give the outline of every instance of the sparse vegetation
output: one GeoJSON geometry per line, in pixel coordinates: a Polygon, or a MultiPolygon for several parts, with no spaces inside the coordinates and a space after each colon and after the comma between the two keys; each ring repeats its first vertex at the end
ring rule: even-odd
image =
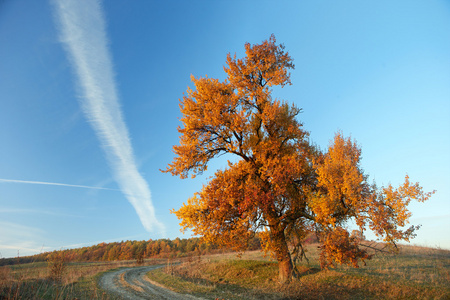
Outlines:
{"type": "Polygon", "coordinates": [[[60,258],[55,258],[55,260],[48,263],[42,262],[31,263],[0,267],[0,299],[112,299],[97,287],[97,280],[99,275],[103,272],[125,266],[130,266],[135,265],[135,261],[104,263],[67,263],[64,268],[61,268],[61,262],[60,258]]]}
{"type": "Polygon", "coordinates": [[[299,278],[288,284],[279,284],[277,277],[277,266],[276,262],[262,256],[260,252],[253,252],[245,253],[240,259],[233,255],[217,256],[188,261],[173,268],[172,275],[163,269],[154,270],[148,274],[149,278],[160,283],[177,292],[187,292],[209,299],[354,299],[450,299],[450,251],[446,250],[426,248],[411,246],[401,246],[399,255],[377,252],[368,264],[359,268],[343,266],[328,270],[320,270],[320,249],[315,245],[311,245],[307,247],[310,264],[305,261],[297,265],[300,274],[299,278]]]}
{"type": "MultiPolygon", "coordinates": [[[[412,246],[401,246],[398,255],[381,252],[368,248],[373,257],[366,265],[356,268],[341,266],[328,270],[320,270],[320,250],[317,244],[308,244],[305,249],[308,260],[299,261],[296,266],[300,276],[288,284],[279,284],[278,279],[278,267],[276,261],[258,251],[245,252],[239,257],[233,252],[203,255],[202,251],[196,251],[194,255],[180,258],[175,255],[164,258],[145,260],[143,264],[164,264],[164,268],[157,269],[147,274],[150,280],[180,293],[188,293],[208,299],[379,299],[450,299],[450,251],[446,250],[412,246]]],[[[61,280],[53,280],[52,275],[55,265],[59,267],[64,258],[61,253],[48,262],[37,262],[4,266],[0,267],[0,299],[115,299],[115,296],[106,293],[98,287],[97,282],[103,272],[121,267],[138,266],[136,260],[117,262],[65,262],[65,266],[58,276],[61,280]]],[[[383,244],[371,244],[375,248],[383,248],[383,244]]]]}

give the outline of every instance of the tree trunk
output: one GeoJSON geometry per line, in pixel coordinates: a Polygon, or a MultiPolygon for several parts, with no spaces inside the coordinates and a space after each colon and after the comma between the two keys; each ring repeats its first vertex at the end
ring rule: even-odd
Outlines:
{"type": "Polygon", "coordinates": [[[288,283],[291,279],[293,275],[293,267],[289,251],[284,233],[284,230],[273,230],[273,228],[271,232],[272,234],[272,241],[274,246],[275,246],[274,250],[279,267],[279,279],[280,283],[288,283]]]}
{"type": "Polygon", "coordinates": [[[282,283],[289,283],[293,275],[293,266],[290,257],[286,258],[288,259],[280,260],[278,258],[279,270],[279,282],[282,283]]]}

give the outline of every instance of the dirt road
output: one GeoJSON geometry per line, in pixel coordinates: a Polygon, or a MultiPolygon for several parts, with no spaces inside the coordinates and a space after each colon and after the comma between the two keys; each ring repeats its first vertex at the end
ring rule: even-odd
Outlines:
{"type": "Polygon", "coordinates": [[[125,268],[110,272],[105,273],[99,280],[99,284],[101,288],[123,299],[181,299],[202,299],[186,294],[179,294],[154,284],[144,275],[151,270],[162,267],[162,265],[156,265],[154,266],[149,266],[129,268],[125,268]]]}

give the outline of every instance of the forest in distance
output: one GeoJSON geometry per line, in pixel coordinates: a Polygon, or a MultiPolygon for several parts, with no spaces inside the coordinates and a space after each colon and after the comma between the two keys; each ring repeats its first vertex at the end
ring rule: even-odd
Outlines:
{"type": "Polygon", "coordinates": [[[139,272],[143,269],[151,271],[143,275],[142,280],[156,283],[167,289],[183,294],[187,293],[205,299],[448,299],[449,293],[448,282],[449,250],[400,245],[397,255],[382,250],[387,244],[370,241],[361,236],[365,245],[373,248],[373,259],[359,268],[337,265],[331,269],[325,270],[319,267],[320,253],[321,249],[314,233],[310,232],[305,249],[308,259],[295,262],[301,276],[287,284],[281,284],[277,279],[277,265],[272,256],[268,257],[259,248],[261,244],[258,235],[251,239],[247,245],[249,249],[240,255],[229,248],[220,248],[211,244],[202,243],[201,239],[196,237],[185,239],[165,239],[142,241],[125,241],[99,244],[87,247],[42,253],[34,256],[0,259],[0,264],[15,264],[0,266],[0,299],[118,299],[118,295],[110,288],[128,292],[136,296],[149,291],[140,292],[141,281],[124,271],[139,272]],[[111,276],[116,276],[109,288],[101,283],[107,282],[111,276]],[[141,255],[146,259],[139,260],[141,255]]]}
{"type": "MultiPolygon", "coordinates": [[[[228,252],[232,250],[212,244],[202,243],[200,238],[193,237],[184,239],[177,238],[173,239],[164,239],[141,241],[126,241],[107,243],[102,243],[95,245],[81,248],[56,250],[51,252],[45,252],[30,256],[7,258],[0,258],[0,266],[20,264],[47,261],[51,259],[52,255],[58,254],[62,254],[66,262],[86,262],[117,261],[134,260],[150,258],[178,258],[186,256],[211,254],[221,252],[228,252]]],[[[247,250],[256,250],[261,249],[260,240],[257,234],[256,236],[249,240],[247,250]]],[[[311,236],[311,242],[315,238],[311,236]]]]}

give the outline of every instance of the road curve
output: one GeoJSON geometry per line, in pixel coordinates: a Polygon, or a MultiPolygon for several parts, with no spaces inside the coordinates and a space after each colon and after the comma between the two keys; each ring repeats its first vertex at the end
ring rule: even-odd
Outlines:
{"type": "Polygon", "coordinates": [[[104,273],[99,280],[99,285],[102,289],[111,293],[123,299],[182,299],[202,299],[186,294],[179,294],[151,283],[146,276],[146,273],[154,269],[163,267],[163,265],[155,265],[153,266],[149,266],[129,268],[122,268],[118,270],[104,273]]]}

